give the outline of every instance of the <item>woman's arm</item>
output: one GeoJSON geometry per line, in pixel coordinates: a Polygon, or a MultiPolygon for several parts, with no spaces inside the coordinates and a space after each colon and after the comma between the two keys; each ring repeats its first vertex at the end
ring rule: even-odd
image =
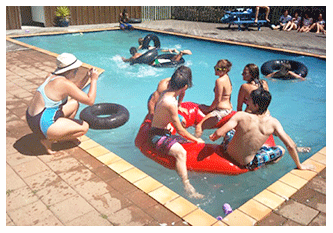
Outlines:
{"type": "Polygon", "coordinates": [[[90,88],[88,94],[84,92],[77,86],[71,81],[66,79],[64,83],[64,89],[67,95],[81,103],[88,105],[93,105],[95,101],[97,88],[97,80],[99,76],[99,75],[96,69],[90,69],[89,71],[89,75],[91,79],[90,88]]]}

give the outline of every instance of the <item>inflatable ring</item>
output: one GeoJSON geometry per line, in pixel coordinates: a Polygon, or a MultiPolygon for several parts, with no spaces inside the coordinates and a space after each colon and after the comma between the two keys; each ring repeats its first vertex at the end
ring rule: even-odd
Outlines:
{"type": "MultiPolygon", "coordinates": [[[[174,67],[184,64],[185,62],[184,58],[182,58],[178,61],[174,61],[170,60],[169,62],[165,62],[152,65],[155,67],[167,68],[174,67]]],[[[156,60],[157,59],[170,59],[174,56],[176,55],[173,54],[162,54],[158,56],[154,59],[156,60]]]]}
{"type": "Polygon", "coordinates": [[[80,119],[86,121],[89,125],[90,128],[95,129],[110,129],[119,127],[125,124],[129,119],[129,112],[124,106],[116,104],[108,103],[99,103],[101,104],[96,104],[92,106],[90,106],[82,110],[80,114],[80,119]],[[111,115],[108,117],[97,117],[100,115],[111,115]]]}
{"type": "Polygon", "coordinates": [[[141,23],[142,21],[142,19],[140,18],[129,18],[128,23],[141,23]]]}
{"type": "Polygon", "coordinates": [[[144,38],[144,39],[142,47],[142,49],[149,49],[149,44],[152,39],[154,43],[154,47],[157,49],[161,48],[160,47],[160,41],[158,37],[154,34],[150,34],[148,35],[144,38]]]}
{"type": "Polygon", "coordinates": [[[302,63],[297,61],[291,60],[272,60],[265,62],[261,67],[261,73],[265,75],[271,74],[272,73],[278,70],[280,70],[282,64],[284,63],[288,63],[291,65],[291,69],[290,70],[304,78],[307,76],[308,70],[306,66],[302,63]]]}
{"type": "Polygon", "coordinates": [[[152,63],[158,55],[158,53],[156,49],[151,49],[153,50],[150,50],[142,55],[131,62],[131,65],[138,63],[139,64],[152,64],[152,63]]]}

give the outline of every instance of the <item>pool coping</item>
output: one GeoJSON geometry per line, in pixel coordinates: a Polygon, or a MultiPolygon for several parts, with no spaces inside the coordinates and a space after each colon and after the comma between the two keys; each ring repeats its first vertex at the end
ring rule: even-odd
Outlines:
{"type": "MultiPolygon", "coordinates": [[[[303,171],[298,169],[294,169],[282,177],[277,181],[246,202],[241,206],[230,214],[223,218],[223,220],[218,220],[189,201],[171,190],[153,178],[88,137],[84,136],[80,138],[81,143],[79,147],[100,161],[139,189],[193,226],[249,226],[254,225],[278,208],[300,189],[319,173],[326,168],[326,146],[302,163],[305,164],[313,164],[315,167],[315,171],[303,171]]],[[[140,30],[149,31],[197,39],[252,47],[290,53],[298,54],[315,57],[326,60],[326,56],[281,49],[277,49],[269,47],[250,44],[239,42],[234,42],[217,39],[172,32],[168,32],[136,27],[140,30]]],[[[120,27],[107,28],[83,30],[75,30],[58,32],[17,35],[6,36],[6,40],[19,45],[56,57],[58,54],[18,41],[12,38],[20,37],[50,35],[79,33],[114,30],[118,30],[120,27]]],[[[98,73],[103,73],[104,69],[98,68],[98,73]]],[[[88,64],[83,64],[84,67],[92,67],[88,64]]]]}

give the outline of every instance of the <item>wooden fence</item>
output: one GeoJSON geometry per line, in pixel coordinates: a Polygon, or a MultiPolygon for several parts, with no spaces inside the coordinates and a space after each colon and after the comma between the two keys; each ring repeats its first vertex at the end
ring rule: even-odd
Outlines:
{"type": "MultiPolygon", "coordinates": [[[[117,23],[119,20],[119,15],[125,7],[131,18],[141,18],[141,6],[69,6],[71,13],[71,17],[70,24],[73,25],[99,24],[112,23],[117,23]]],[[[33,18],[26,14],[31,14],[31,7],[6,6],[6,29],[20,29],[22,24],[21,16],[21,12],[26,15],[22,18],[30,20],[33,18]]],[[[55,13],[57,6],[44,6],[45,21],[44,26],[49,27],[54,26],[55,13]]]]}

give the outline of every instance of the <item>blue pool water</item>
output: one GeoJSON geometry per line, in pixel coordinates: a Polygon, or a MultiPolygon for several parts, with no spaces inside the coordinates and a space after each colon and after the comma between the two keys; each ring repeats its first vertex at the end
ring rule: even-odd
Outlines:
{"type": "MultiPolygon", "coordinates": [[[[194,86],[187,91],[184,101],[190,101],[209,105],[213,101],[214,95],[213,90],[216,77],[213,68],[219,59],[229,59],[233,64],[229,75],[232,81],[233,91],[231,100],[235,110],[237,103],[237,97],[239,88],[244,82],[241,74],[245,64],[254,63],[260,67],[265,61],[275,59],[291,59],[302,62],[308,67],[309,71],[306,81],[267,80],[272,97],[272,102],[269,108],[273,116],[280,120],[285,130],[299,146],[309,146],[313,148],[310,154],[300,154],[301,163],[326,145],[326,61],[315,58],[262,50],[239,46],[229,45],[168,35],[158,34],[162,48],[190,49],[194,55],[184,57],[186,61],[185,65],[189,66],[192,70],[194,86]]],[[[131,65],[122,62],[121,56],[129,57],[129,47],[138,45],[137,39],[148,34],[147,32],[135,30],[131,32],[115,31],[22,38],[18,40],[59,54],[63,52],[73,53],[84,62],[105,69],[104,73],[99,77],[96,103],[107,102],[114,102],[125,106],[130,111],[130,120],[122,127],[111,130],[89,130],[87,136],[109,149],[176,192],[187,198],[182,188],[180,180],[175,171],[167,169],[145,157],[134,145],[134,140],[140,126],[147,112],[147,100],[149,96],[156,88],[159,81],[164,78],[172,76],[173,68],[159,69],[144,65],[131,65]]],[[[278,164],[268,166],[256,171],[234,176],[189,172],[190,179],[195,188],[206,197],[202,200],[189,200],[213,216],[223,215],[222,204],[229,203],[234,210],[295,167],[294,162],[287,153],[278,164]]],[[[209,143],[208,136],[213,130],[204,131],[203,139],[209,143]]],[[[276,144],[283,144],[276,137],[276,144]]],[[[194,132],[193,128],[189,128],[189,132],[194,132]]],[[[81,110],[87,106],[80,106],[81,110]]]]}

